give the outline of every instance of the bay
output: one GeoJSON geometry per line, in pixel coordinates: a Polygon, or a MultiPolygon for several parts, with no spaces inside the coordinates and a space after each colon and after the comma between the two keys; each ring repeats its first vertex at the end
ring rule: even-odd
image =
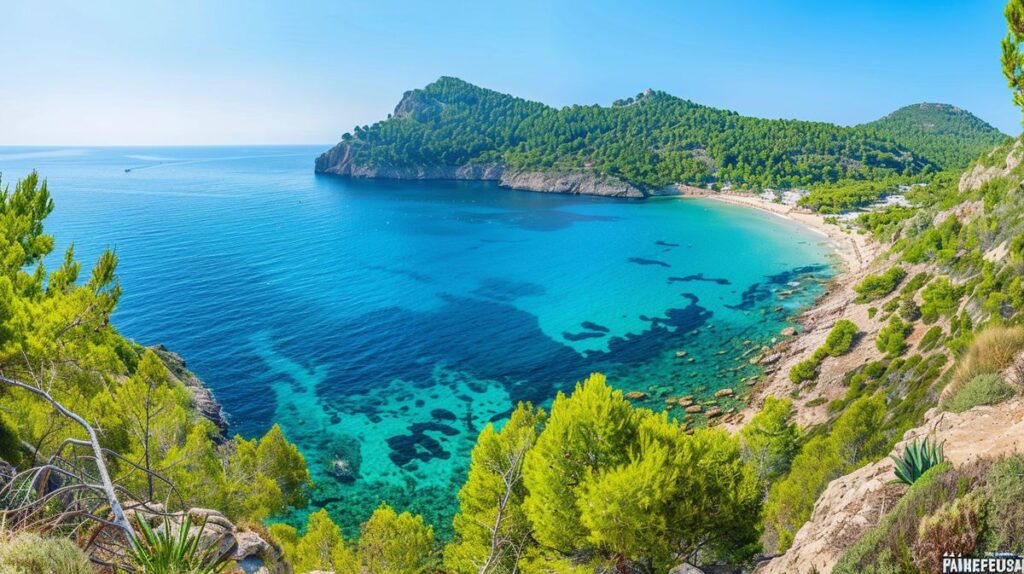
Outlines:
{"type": "MultiPolygon", "coordinates": [[[[57,207],[45,224],[58,245],[50,266],[70,243],[89,266],[107,246],[117,251],[124,294],[113,319],[120,332],[144,345],[162,343],[183,355],[228,411],[233,432],[256,437],[277,422],[305,454],[316,484],[311,509],[326,507],[351,535],[379,502],[421,513],[443,534],[448,531],[475,437],[486,424],[500,424],[519,400],[545,405],[592,372],[604,372],[614,387],[646,394],[637,405],[664,410],[668,399],[690,394],[709,398],[720,388],[746,389],[742,379],[758,374],[748,360],[823,291],[822,282],[833,274],[824,238],[793,223],[755,211],[701,200],[656,197],[644,201],[512,191],[488,182],[367,181],[314,175],[313,160],[324,146],[158,148],[0,148],[0,169],[7,184],[35,169],[47,179],[57,207]]],[[[281,519],[302,523],[307,509],[281,519]]],[[[723,409],[740,405],[723,399],[723,409]]]]}

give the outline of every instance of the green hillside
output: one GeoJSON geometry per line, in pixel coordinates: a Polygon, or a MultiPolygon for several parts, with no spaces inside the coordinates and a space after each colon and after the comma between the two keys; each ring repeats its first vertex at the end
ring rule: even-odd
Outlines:
{"type": "Polygon", "coordinates": [[[876,121],[863,125],[864,129],[872,130],[888,138],[917,155],[925,157],[944,168],[962,168],[983,152],[1002,142],[1008,137],[989,124],[967,111],[951,105],[934,103],[920,103],[904,107],[876,121]]]}
{"type": "Polygon", "coordinates": [[[329,157],[341,157],[361,168],[455,167],[472,164],[493,164],[520,170],[553,171],[591,171],[614,176],[646,189],[658,189],[677,182],[698,185],[731,183],[746,187],[793,187],[852,180],[877,180],[894,176],[911,176],[965,165],[970,158],[1003,139],[1004,135],[968,113],[949,106],[931,106],[916,112],[909,107],[866,126],[844,127],[822,122],[759,119],[698,104],[652,89],[607,107],[576,105],[558,109],[479,87],[453,77],[443,77],[424,88],[407,92],[391,117],[371,126],[356,127],[339,145],[347,153],[325,154],[318,163],[318,170],[327,171],[329,157]]]}

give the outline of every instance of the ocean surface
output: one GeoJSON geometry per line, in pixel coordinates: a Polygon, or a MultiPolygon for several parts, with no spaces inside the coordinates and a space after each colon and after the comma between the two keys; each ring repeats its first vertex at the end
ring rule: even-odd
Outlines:
{"type": "MultiPolygon", "coordinates": [[[[758,371],[748,360],[823,291],[822,282],[832,274],[825,238],[785,220],[752,210],[692,199],[662,198],[637,201],[504,190],[491,183],[367,181],[314,175],[313,160],[326,146],[121,148],[0,148],[0,169],[7,184],[35,169],[46,178],[57,205],[45,228],[56,236],[56,257],[73,241],[79,258],[90,266],[105,247],[117,249],[123,294],[114,322],[120,332],[144,345],[162,343],[185,357],[190,368],[209,384],[231,418],[231,432],[256,437],[276,421],[305,454],[317,485],[311,508],[326,507],[350,535],[380,501],[423,514],[443,535],[449,531],[474,438],[489,422],[499,424],[519,400],[545,404],[592,372],[604,372],[615,387],[648,394],[636,404],[663,410],[669,398],[690,394],[706,397],[727,386],[741,394],[758,371]]],[[[305,510],[280,519],[303,523],[305,510]]],[[[726,410],[739,403],[720,401],[726,410]]]]}

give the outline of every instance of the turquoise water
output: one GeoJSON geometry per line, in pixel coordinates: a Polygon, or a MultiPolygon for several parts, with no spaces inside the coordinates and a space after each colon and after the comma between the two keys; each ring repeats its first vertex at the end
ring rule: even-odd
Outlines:
{"type": "Polygon", "coordinates": [[[74,240],[79,257],[91,264],[105,246],[117,248],[124,294],[114,320],[121,332],[143,344],[163,343],[180,353],[213,390],[231,417],[232,431],[252,437],[278,421],[306,456],[315,478],[314,507],[325,506],[350,533],[380,500],[424,514],[443,533],[449,526],[474,438],[488,421],[500,422],[520,399],[544,403],[593,371],[605,372],[615,386],[649,394],[640,404],[663,410],[667,398],[690,394],[709,397],[720,387],[747,388],[741,380],[758,374],[747,360],[822,290],[820,280],[831,274],[822,237],[764,213],[704,201],[666,198],[638,201],[506,191],[490,183],[362,181],[314,175],[312,165],[320,147],[84,149],[0,148],[0,169],[8,183],[35,168],[48,179],[57,206],[46,227],[57,236],[58,253],[74,240]]]}

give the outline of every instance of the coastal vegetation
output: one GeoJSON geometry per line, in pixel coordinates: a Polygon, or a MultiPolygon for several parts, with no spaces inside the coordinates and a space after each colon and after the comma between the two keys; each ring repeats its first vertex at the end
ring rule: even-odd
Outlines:
{"type": "MultiPolygon", "coordinates": [[[[122,338],[108,320],[120,296],[115,253],[105,252],[85,277],[71,247],[58,267],[48,271],[41,262],[55,244],[42,225],[53,208],[45,182],[32,173],[0,197],[0,373],[46,393],[97,428],[121,496],[144,502],[164,501],[176,511],[206,505],[267,538],[293,570],[347,573],[663,573],[682,563],[747,571],[760,560],[799,549],[798,534],[819,515],[841,511],[821,502],[836,479],[885,484],[886,503],[870,505],[871,519],[848,521],[856,540],[828,540],[839,549],[832,572],[935,572],[944,553],[1024,552],[1024,456],[1014,449],[1001,458],[957,456],[929,433],[944,431],[935,423],[922,426],[929,411],[955,420],[1013,405],[1024,376],[1024,290],[1020,275],[1024,264],[1024,170],[1016,142],[972,162],[963,181],[940,173],[915,193],[916,209],[894,207],[852,222],[887,248],[855,287],[839,286],[844,312],[861,312],[856,321],[832,314],[819,332],[829,331],[811,356],[778,369],[786,392],[767,396],[733,434],[713,423],[697,428],[658,410],[636,407],[598,373],[555,397],[548,410],[522,402],[506,418],[481,428],[448,540],[420,517],[382,503],[354,537],[346,537],[325,509],[311,513],[302,529],[276,521],[285,510],[305,505],[312,485],[303,457],[276,426],[259,439],[228,438],[197,411],[190,391],[170,375],[158,354],[122,338]],[[817,376],[851,351],[865,359],[817,376]]],[[[393,118],[343,137],[368,162],[499,162],[530,169],[592,168],[653,187],[668,181],[716,182],[723,176],[752,185],[844,182],[810,195],[824,211],[843,205],[845,179],[906,176],[958,164],[972,150],[947,150],[962,135],[987,131],[954,108],[904,109],[869,129],[746,119],[651,91],[607,108],[551,108],[444,79],[407,96],[393,118]],[[940,126],[946,137],[927,142],[929,114],[954,114],[968,126],[940,126]],[[765,140],[795,147],[800,163],[752,145],[765,140]],[[727,141],[688,128],[717,122],[730,126],[727,141]],[[678,129],[659,129],[664,114],[681,120],[678,129]],[[898,144],[878,139],[887,124],[898,144]],[[815,153],[826,139],[834,146],[823,158],[815,153]]],[[[56,458],[68,437],[87,443],[92,437],[66,417],[54,416],[55,404],[16,386],[0,386],[0,457],[19,469],[37,468],[56,458]]],[[[55,509],[45,525],[3,522],[0,531],[0,565],[12,571],[92,571],[65,516],[55,509]]],[[[1011,0],[1006,11],[1011,32],[1003,47],[1004,70],[1018,104],[1024,106],[1024,0],[1011,0]]],[[[128,566],[148,572],[144,556],[128,566]]],[[[863,199],[879,190],[864,184],[863,199]]]]}
{"type": "Polygon", "coordinates": [[[359,126],[343,136],[337,157],[367,173],[423,172],[423,168],[455,168],[471,165],[494,165],[520,171],[563,173],[585,171],[616,178],[646,190],[656,190],[675,184],[780,188],[824,186],[813,199],[820,208],[833,210],[877,199],[885,189],[915,178],[928,178],[941,170],[962,168],[974,156],[970,150],[988,149],[1006,137],[976,117],[950,106],[931,107],[917,114],[904,109],[874,123],[855,127],[843,127],[821,122],[753,118],[699,104],[651,89],[609,106],[575,105],[559,109],[481,88],[456,78],[443,77],[421,89],[408,91],[389,118],[368,126],[359,126]]]}
{"type": "Polygon", "coordinates": [[[843,319],[836,322],[822,346],[815,350],[810,357],[798,363],[790,370],[789,377],[792,382],[799,383],[814,379],[821,361],[830,356],[837,357],[846,353],[852,346],[858,330],[855,324],[851,321],[843,319]]]}
{"type": "Polygon", "coordinates": [[[918,155],[930,158],[942,167],[949,169],[963,169],[980,155],[1005,141],[1006,137],[986,123],[967,111],[947,104],[921,103],[903,107],[876,121],[864,124],[865,128],[872,129],[918,155]]]}
{"type": "Polygon", "coordinates": [[[867,303],[885,297],[894,291],[899,284],[906,276],[906,272],[900,267],[893,267],[883,273],[876,275],[873,274],[866,277],[854,288],[858,295],[857,301],[861,303],[867,303]]]}

